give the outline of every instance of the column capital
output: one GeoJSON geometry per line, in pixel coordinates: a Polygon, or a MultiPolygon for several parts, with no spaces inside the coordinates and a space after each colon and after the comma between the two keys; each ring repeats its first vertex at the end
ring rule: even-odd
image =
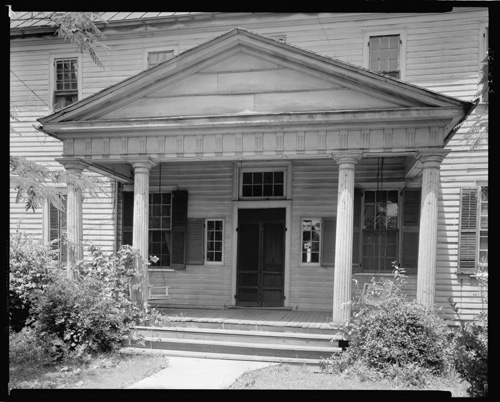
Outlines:
{"type": "Polygon", "coordinates": [[[444,149],[430,149],[426,150],[421,150],[415,157],[416,160],[420,162],[423,166],[423,168],[439,168],[443,160],[447,155],[451,151],[444,149]]]}
{"type": "Polygon", "coordinates": [[[76,158],[69,158],[63,157],[61,158],[56,158],[55,160],[59,163],[64,166],[65,170],[71,173],[80,173],[84,170],[87,165],[82,159],[76,158]]]}
{"type": "Polygon", "coordinates": [[[160,162],[150,157],[139,157],[137,158],[127,158],[126,161],[131,164],[134,170],[134,173],[145,173],[150,170],[160,162]]]}
{"type": "Polygon", "coordinates": [[[354,167],[361,159],[363,155],[363,153],[362,152],[354,151],[346,151],[348,152],[344,152],[334,153],[333,152],[332,157],[337,163],[341,168],[350,168],[354,169],[354,167]]]}

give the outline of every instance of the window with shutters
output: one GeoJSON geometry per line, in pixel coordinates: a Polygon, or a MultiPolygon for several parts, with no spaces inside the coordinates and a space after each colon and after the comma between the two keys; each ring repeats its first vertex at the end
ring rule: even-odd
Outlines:
{"type": "MultiPolygon", "coordinates": [[[[187,217],[187,191],[175,191],[171,193],[153,192],[149,194],[149,231],[148,235],[149,255],[159,257],[155,263],[151,263],[150,268],[161,268],[184,269],[186,265],[186,258],[188,254],[187,245],[187,233],[189,230],[189,223],[187,217]]],[[[128,191],[122,193],[122,245],[132,245],[134,196],[133,192],[128,191]]]]}
{"type": "Polygon", "coordinates": [[[407,274],[415,274],[417,270],[421,189],[387,190],[370,190],[355,189],[354,200],[353,249],[353,272],[382,273],[392,273],[392,261],[398,261],[402,267],[406,269],[407,274]]]}
{"type": "Polygon", "coordinates": [[[363,209],[362,253],[362,266],[364,271],[373,271],[392,272],[392,261],[398,261],[399,221],[399,195],[397,190],[389,191],[367,191],[364,192],[363,209]]]}
{"type": "Polygon", "coordinates": [[[205,225],[206,231],[205,235],[206,243],[206,251],[205,249],[206,261],[208,263],[223,263],[224,225],[224,221],[221,219],[207,219],[205,225]]]}
{"type": "Polygon", "coordinates": [[[405,30],[399,30],[395,31],[391,30],[385,30],[381,31],[365,31],[364,35],[363,66],[371,70],[394,78],[401,79],[405,79],[405,60],[406,46],[405,42],[406,34],[405,30]]]}
{"type": "Polygon", "coordinates": [[[461,189],[460,226],[459,251],[458,273],[471,274],[475,273],[478,268],[487,271],[488,267],[488,186],[478,188],[461,189]]]}
{"type": "Polygon", "coordinates": [[[52,245],[52,249],[58,249],[58,254],[57,258],[60,263],[67,263],[67,246],[64,240],[67,228],[67,217],[66,210],[67,200],[65,195],[63,199],[64,210],[59,210],[53,205],[49,201],[48,215],[49,213],[49,241],[60,240],[52,245]]]}

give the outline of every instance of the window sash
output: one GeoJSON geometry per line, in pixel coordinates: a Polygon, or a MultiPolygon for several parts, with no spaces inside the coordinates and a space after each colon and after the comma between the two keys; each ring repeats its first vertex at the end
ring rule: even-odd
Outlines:
{"type": "MultiPolygon", "coordinates": [[[[58,244],[54,244],[51,249],[58,249],[58,256],[57,258],[60,263],[67,263],[67,246],[65,236],[67,229],[67,216],[66,211],[58,210],[49,200],[49,241],[59,239],[58,244]]],[[[63,196],[63,203],[65,210],[67,205],[67,200],[66,196],[63,196]]]]}
{"type": "Polygon", "coordinates": [[[382,35],[378,36],[369,36],[369,68],[372,70],[394,78],[400,78],[400,55],[401,51],[400,40],[400,35],[382,35]]]}
{"type": "Polygon", "coordinates": [[[171,225],[172,217],[172,198],[171,193],[165,193],[149,192],[149,232],[148,249],[149,255],[159,257],[158,261],[150,263],[152,267],[171,267],[172,243],[171,225]]]}
{"type": "Polygon", "coordinates": [[[168,50],[166,51],[154,51],[148,52],[147,61],[147,68],[152,68],[174,57],[174,51],[172,50],[168,50]]]}
{"type": "Polygon", "coordinates": [[[287,188],[286,184],[287,178],[286,173],[284,169],[274,169],[269,169],[250,170],[244,169],[240,170],[240,176],[239,195],[241,199],[282,199],[286,198],[286,194],[287,188]]]}
{"type": "Polygon", "coordinates": [[[401,214],[400,212],[401,198],[398,190],[365,190],[362,198],[361,207],[361,236],[360,253],[361,271],[366,272],[373,272],[377,271],[388,272],[392,271],[392,261],[399,261],[400,245],[401,235],[400,237],[401,214]]]}
{"type": "Polygon", "coordinates": [[[319,265],[321,261],[322,231],[322,218],[318,217],[312,218],[301,218],[301,264],[307,265],[310,264],[319,265]]]}
{"type": "Polygon", "coordinates": [[[207,219],[205,223],[205,263],[224,263],[224,219],[207,219]]]}

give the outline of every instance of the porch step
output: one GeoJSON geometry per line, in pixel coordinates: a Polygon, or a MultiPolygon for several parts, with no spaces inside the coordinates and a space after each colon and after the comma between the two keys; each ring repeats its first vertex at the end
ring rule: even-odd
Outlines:
{"type": "Polygon", "coordinates": [[[270,356],[266,357],[249,355],[222,353],[212,353],[208,352],[204,353],[187,351],[152,349],[144,349],[133,347],[122,347],[119,352],[123,354],[159,355],[159,354],[167,356],[178,357],[190,357],[202,359],[238,360],[247,361],[262,361],[280,363],[302,364],[316,369],[315,372],[320,370],[321,359],[301,358],[274,357],[270,356]]]}
{"type": "Polygon", "coordinates": [[[199,328],[169,327],[165,328],[145,327],[134,327],[133,333],[135,341],[125,339],[122,346],[153,350],[157,349],[181,352],[195,352],[199,354],[209,353],[213,354],[255,356],[266,359],[273,358],[311,359],[317,360],[328,357],[341,350],[337,342],[331,342],[332,335],[298,333],[230,330],[199,328]]]}

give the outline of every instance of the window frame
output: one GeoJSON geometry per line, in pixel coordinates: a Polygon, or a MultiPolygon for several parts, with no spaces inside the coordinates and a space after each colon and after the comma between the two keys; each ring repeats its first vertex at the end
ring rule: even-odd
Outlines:
{"type": "Polygon", "coordinates": [[[365,215],[365,199],[367,191],[396,191],[398,195],[398,216],[397,229],[393,229],[397,232],[396,251],[396,261],[402,261],[402,240],[403,242],[402,229],[403,221],[402,217],[404,200],[401,188],[388,187],[378,190],[375,188],[362,188],[360,217],[359,240],[358,261],[359,259],[359,270],[358,274],[369,274],[392,275],[392,268],[380,270],[374,269],[365,269],[363,261],[364,259],[364,253],[363,249],[364,243],[364,231],[368,229],[364,229],[365,215]]]}
{"type": "MultiPolygon", "coordinates": [[[[149,268],[153,270],[155,269],[160,270],[167,270],[172,269],[172,235],[173,231],[172,222],[173,211],[172,196],[172,191],[149,191],[148,214],[148,219],[150,219],[152,194],[168,194],[170,197],[170,225],[168,229],[162,228],[153,228],[148,223],[148,252],[151,245],[150,238],[150,234],[153,230],[161,233],[166,232],[170,232],[170,244],[168,245],[169,253],[169,265],[150,265],[149,268]]],[[[151,255],[155,255],[153,252],[151,255]]]]}
{"type": "Polygon", "coordinates": [[[300,249],[299,256],[300,266],[307,267],[318,267],[322,266],[322,251],[323,244],[322,246],[323,240],[323,217],[319,216],[300,216],[300,231],[299,240],[300,244],[299,251],[300,249]],[[304,233],[303,229],[303,220],[316,220],[320,222],[320,237],[318,243],[318,262],[304,262],[302,256],[303,258],[303,247],[304,243],[303,234],[304,233]]]}
{"type": "MultiPolygon", "coordinates": [[[[50,240],[51,225],[50,227],[51,209],[51,204],[49,200],[45,199],[42,212],[43,214],[43,239],[44,243],[48,243],[52,240],[50,240]]],[[[57,188],[66,200],[66,209],[67,207],[67,188],[57,188]]],[[[67,265],[67,250],[66,253],[66,261],[60,261],[60,255],[61,251],[59,251],[58,256],[58,262],[62,265],[67,265]]],[[[67,210],[63,212],[59,211],[59,213],[63,213],[67,215],[67,210]]],[[[67,226],[66,231],[67,233],[67,226]]],[[[61,238],[61,236],[58,237],[61,238]]]]}
{"type": "Polygon", "coordinates": [[[284,200],[289,198],[289,182],[288,184],[289,176],[288,167],[280,166],[261,166],[257,167],[240,167],[238,174],[237,197],[238,200],[248,201],[255,200],[284,200]],[[265,173],[267,172],[283,172],[283,196],[243,196],[243,173],[265,173]]]}
{"type": "Polygon", "coordinates": [[[158,66],[149,67],[148,62],[149,57],[149,53],[162,52],[173,52],[173,56],[172,58],[176,57],[178,53],[178,46],[164,46],[160,47],[149,47],[144,49],[143,52],[143,69],[146,70],[158,66]]]}
{"type": "Polygon", "coordinates": [[[402,29],[397,29],[375,30],[362,30],[363,40],[363,67],[369,69],[371,72],[370,65],[370,48],[369,43],[371,37],[386,36],[394,36],[399,35],[400,42],[399,67],[399,76],[398,80],[406,80],[406,41],[406,28],[402,29]]]}
{"type": "Polygon", "coordinates": [[[56,94],[56,69],[55,65],[57,60],[76,59],[77,61],[77,98],[76,102],[82,99],[82,90],[83,86],[82,81],[82,69],[83,65],[82,58],[81,54],[69,53],[55,53],[49,55],[49,83],[48,104],[51,110],[55,110],[56,106],[55,100],[56,94]]]}
{"type": "Polygon", "coordinates": [[[204,243],[204,264],[209,265],[224,265],[225,261],[225,233],[226,227],[224,218],[204,218],[204,237],[203,241],[204,243]],[[207,257],[208,257],[208,245],[209,241],[208,230],[208,224],[209,220],[214,222],[218,221],[222,222],[222,238],[221,242],[222,246],[221,255],[221,261],[209,261],[207,257]]]}

